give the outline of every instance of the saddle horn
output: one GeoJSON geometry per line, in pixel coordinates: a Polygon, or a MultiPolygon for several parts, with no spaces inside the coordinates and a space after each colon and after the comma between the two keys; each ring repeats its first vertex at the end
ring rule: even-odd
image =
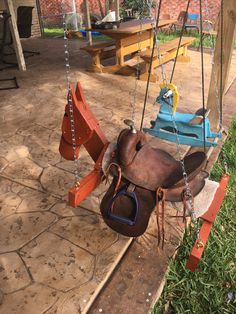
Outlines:
{"type": "Polygon", "coordinates": [[[134,121],[130,119],[125,119],[124,122],[126,125],[130,127],[132,133],[137,133],[137,132],[134,126],[134,121]]]}

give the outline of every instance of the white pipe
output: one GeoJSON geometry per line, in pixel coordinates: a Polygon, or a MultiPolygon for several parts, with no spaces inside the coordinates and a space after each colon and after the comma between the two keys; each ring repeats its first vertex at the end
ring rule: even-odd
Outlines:
{"type": "Polygon", "coordinates": [[[116,17],[116,21],[120,20],[120,9],[119,4],[120,6],[119,0],[115,0],[115,5],[116,17]]]}
{"type": "Polygon", "coordinates": [[[72,4],[73,18],[73,25],[75,30],[78,31],[78,25],[77,18],[76,5],[75,0],[72,0],[72,4]]]}
{"type": "MultiPolygon", "coordinates": [[[[88,0],[84,0],[85,11],[86,21],[86,28],[91,29],[91,22],[90,18],[89,5],[88,0]]],[[[91,32],[87,32],[87,38],[89,42],[89,45],[92,45],[92,37],[91,32]]]]}

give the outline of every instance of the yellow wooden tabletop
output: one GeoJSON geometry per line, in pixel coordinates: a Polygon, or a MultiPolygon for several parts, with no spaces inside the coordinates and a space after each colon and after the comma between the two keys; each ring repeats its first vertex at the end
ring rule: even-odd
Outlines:
{"type": "MultiPolygon", "coordinates": [[[[143,30],[148,30],[153,28],[153,24],[152,20],[148,19],[145,19],[141,20],[133,20],[125,22],[121,22],[119,26],[119,27],[111,29],[86,29],[89,31],[95,31],[100,32],[104,34],[110,35],[115,34],[134,34],[140,32],[140,30],[145,31],[143,30]]],[[[160,19],[158,25],[158,27],[163,27],[174,23],[178,20],[170,19],[160,19]]]]}

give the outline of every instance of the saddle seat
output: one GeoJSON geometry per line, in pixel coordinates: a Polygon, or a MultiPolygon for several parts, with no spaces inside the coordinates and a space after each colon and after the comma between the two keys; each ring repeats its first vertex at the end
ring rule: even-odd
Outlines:
{"type": "MultiPolygon", "coordinates": [[[[118,138],[116,155],[115,160],[121,168],[123,177],[124,177],[134,184],[149,190],[156,191],[160,187],[168,189],[176,185],[178,186],[184,184],[183,169],[180,162],[175,159],[168,153],[160,149],[152,148],[143,132],[139,131],[133,133],[128,129],[124,129],[120,134],[118,138]]],[[[197,175],[205,165],[206,160],[206,156],[204,152],[196,152],[186,156],[183,160],[184,167],[189,181],[197,175]]]]}

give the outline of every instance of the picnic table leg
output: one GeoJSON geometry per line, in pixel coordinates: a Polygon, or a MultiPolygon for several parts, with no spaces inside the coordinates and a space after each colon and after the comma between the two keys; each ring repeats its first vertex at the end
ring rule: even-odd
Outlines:
{"type": "Polygon", "coordinates": [[[117,40],[116,43],[116,64],[119,66],[124,66],[124,55],[123,51],[122,42],[121,40],[117,40]]]}
{"type": "Polygon", "coordinates": [[[186,45],[182,47],[183,51],[181,56],[180,54],[177,58],[177,61],[184,62],[190,62],[190,56],[188,56],[188,46],[186,45]]]}
{"type": "Polygon", "coordinates": [[[90,67],[88,69],[89,71],[98,73],[102,73],[103,71],[103,65],[101,63],[101,51],[95,51],[91,53],[92,59],[92,63],[90,67]]]}
{"type": "MultiPolygon", "coordinates": [[[[142,81],[147,81],[148,79],[149,73],[148,75],[150,65],[150,61],[149,60],[145,60],[145,72],[140,75],[139,78],[142,81]]],[[[157,67],[156,62],[159,62],[156,60],[155,59],[152,63],[152,65],[150,73],[150,81],[154,83],[159,80],[159,78],[154,72],[154,68],[157,67]]]]}
{"type": "Polygon", "coordinates": [[[150,50],[153,46],[153,30],[149,30],[150,46],[149,45],[150,50]]]}

